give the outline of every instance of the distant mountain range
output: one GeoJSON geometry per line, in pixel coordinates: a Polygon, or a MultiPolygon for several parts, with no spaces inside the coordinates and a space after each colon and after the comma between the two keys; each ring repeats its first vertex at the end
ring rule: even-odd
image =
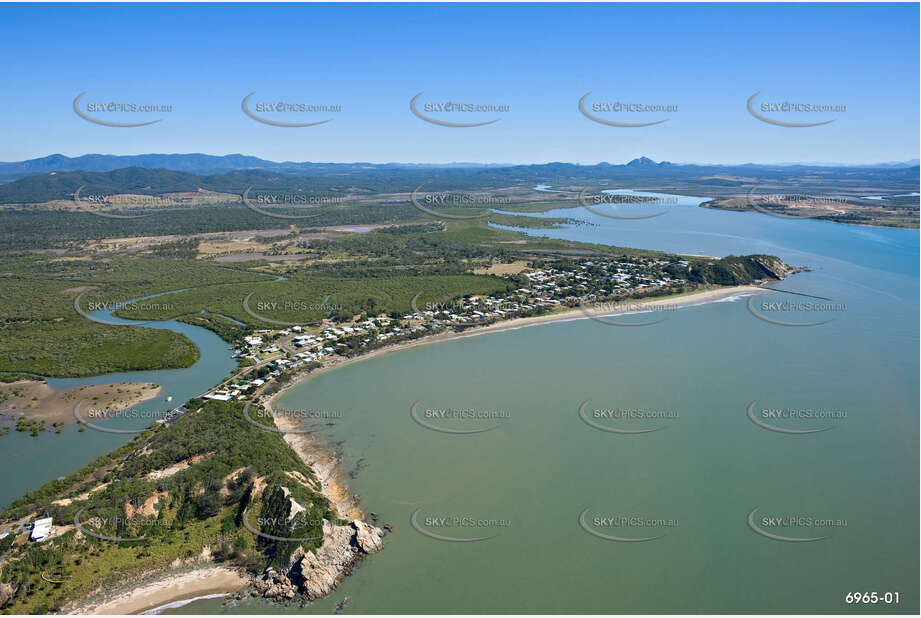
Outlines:
{"type": "MultiPolygon", "coordinates": [[[[219,174],[233,171],[260,170],[309,175],[355,173],[369,170],[422,169],[502,169],[540,168],[544,166],[569,165],[579,168],[593,167],[570,164],[554,163],[527,166],[507,163],[475,163],[459,162],[444,164],[395,163],[375,164],[362,162],[346,163],[299,162],[275,162],[252,156],[237,154],[219,156],[196,153],[186,154],[156,154],[122,155],[89,154],[72,158],[59,154],[18,162],[0,162],[0,183],[35,175],[69,171],[104,172],[133,167],[149,169],[161,169],[198,174],[219,174]]],[[[873,165],[838,165],[827,163],[744,164],[744,167],[774,168],[787,167],[901,168],[919,166],[918,158],[910,161],[882,163],[873,165]]],[[[661,169],[667,167],[722,169],[742,166],[699,164],[676,164],[665,161],[657,163],[646,157],[639,157],[625,164],[629,168],[661,169]]],[[[621,166],[604,162],[597,165],[605,167],[621,166]]]]}
{"type": "Polygon", "coordinates": [[[900,192],[917,191],[919,166],[836,167],[791,165],[715,165],[677,164],[640,157],[623,164],[580,165],[560,162],[530,165],[488,165],[456,163],[450,165],[286,162],[279,163],[242,155],[217,156],[198,154],[172,155],[154,154],[130,156],[90,155],[74,158],[57,155],[19,163],[0,163],[0,204],[36,203],[69,198],[82,186],[84,195],[107,195],[119,193],[153,194],[205,190],[241,194],[247,187],[340,195],[353,195],[408,192],[424,184],[427,190],[484,189],[542,184],[579,186],[616,184],[620,186],[665,188],[688,191],[688,195],[713,196],[757,184],[842,191],[864,191],[869,187],[900,192]]]}
{"type": "Polygon", "coordinates": [[[839,167],[862,168],[900,168],[917,166],[921,164],[921,160],[917,159],[912,159],[905,161],[896,161],[867,164],[844,164],[832,162],[786,162],[774,164],[782,166],[802,166],[825,167],[839,167]]]}
{"type": "Polygon", "coordinates": [[[237,154],[219,156],[196,153],[186,154],[161,154],[117,155],[89,154],[72,158],[59,154],[18,162],[0,162],[0,181],[7,181],[43,173],[71,171],[103,172],[132,167],[152,169],[163,169],[200,174],[210,174],[244,170],[271,170],[280,172],[313,174],[346,172],[372,168],[376,169],[431,168],[459,169],[509,167],[513,165],[497,163],[487,164],[460,162],[445,164],[388,163],[384,164],[358,163],[275,162],[252,156],[237,154]]]}

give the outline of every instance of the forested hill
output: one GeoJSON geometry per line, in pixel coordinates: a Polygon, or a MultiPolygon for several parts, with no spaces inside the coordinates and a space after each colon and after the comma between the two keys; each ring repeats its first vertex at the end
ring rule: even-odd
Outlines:
{"type": "Polygon", "coordinates": [[[104,586],[119,586],[140,574],[168,568],[174,561],[198,555],[207,547],[216,563],[243,568],[256,576],[267,566],[287,565],[292,553],[315,550],[324,540],[324,526],[344,523],[320,489],[320,482],[274,428],[272,417],[255,408],[245,414],[242,403],[205,401],[189,401],[190,411],[171,424],[157,423],[134,440],[70,475],[51,482],[17,500],[0,515],[4,528],[23,518],[52,517],[61,532],[46,543],[13,542],[14,534],[0,542],[4,562],[0,578],[0,613],[50,613],[104,586]]]}
{"type": "Polygon", "coordinates": [[[256,169],[308,173],[343,173],[358,170],[373,169],[426,168],[466,168],[509,167],[509,164],[452,163],[446,164],[411,164],[397,163],[375,164],[365,162],[343,163],[297,162],[277,162],[240,154],[233,154],[220,156],[197,153],[184,154],[156,154],[120,155],[90,154],[74,157],[58,154],[17,162],[0,162],[0,180],[11,180],[27,176],[53,172],[78,171],[104,172],[128,167],[159,168],[201,174],[224,173],[230,171],[256,169]]]}
{"type": "MultiPolygon", "coordinates": [[[[919,167],[873,167],[857,168],[743,165],[735,166],[679,165],[640,158],[623,165],[603,163],[588,166],[566,163],[496,167],[447,166],[302,163],[257,164],[261,159],[237,155],[222,167],[214,163],[196,164],[180,157],[208,157],[204,155],[149,155],[128,158],[136,164],[97,172],[94,158],[103,155],[87,155],[82,163],[87,168],[74,170],[69,165],[61,165],[62,169],[37,172],[55,165],[0,164],[0,180],[12,180],[0,186],[0,204],[32,203],[70,198],[78,187],[86,184],[86,194],[142,193],[149,194],[204,189],[214,191],[240,193],[249,185],[306,191],[356,191],[360,193],[409,192],[425,182],[427,190],[483,189],[500,187],[567,184],[571,186],[614,184],[635,188],[669,188],[693,195],[715,195],[722,191],[743,191],[755,184],[778,184],[801,191],[866,191],[871,187],[885,187],[886,191],[916,191],[919,181],[919,167]]],[[[209,157],[222,161],[225,157],[209,157]]]]}

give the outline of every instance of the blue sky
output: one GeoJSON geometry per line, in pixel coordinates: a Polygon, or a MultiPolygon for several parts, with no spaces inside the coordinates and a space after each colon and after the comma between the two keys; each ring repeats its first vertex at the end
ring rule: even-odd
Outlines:
{"type": "Polygon", "coordinates": [[[11,161],[52,154],[190,152],[250,154],[274,160],[402,162],[622,162],[641,155],[679,162],[882,162],[919,157],[919,4],[335,4],[66,5],[0,5],[0,49],[4,60],[0,123],[0,160],[11,161]],[[134,128],[103,127],[79,118],[71,108],[74,97],[86,90],[85,101],[171,104],[171,113],[99,116],[124,122],[163,118],[159,124],[134,128]],[[282,128],[258,123],[241,113],[241,99],[256,90],[252,101],[342,105],[341,113],[262,115],[293,122],[334,118],[332,122],[309,128],[282,128]],[[448,121],[501,120],[483,128],[449,128],[425,122],[410,114],[409,100],[423,90],[421,102],[447,101],[509,105],[508,113],[430,115],[448,121]],[[837,119],[821,127],[786,128],[759,121],[746,112],[745,102],[758,90],[760,102],[783,101],[845,105],[845,113],[777,114],[776,118],[798,121],[837,119]],[[591,90],[590,101],[677,105],[677,113],[607,114],[613,120],[633,122],[670,118],[667,123],[641,128],[608,127],[590,120],[578,112],[577,101],[591,90]]]}

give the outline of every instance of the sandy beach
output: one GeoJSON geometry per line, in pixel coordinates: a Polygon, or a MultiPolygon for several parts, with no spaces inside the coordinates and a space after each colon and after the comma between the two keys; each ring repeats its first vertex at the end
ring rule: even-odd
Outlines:
{"type": "MultiPolygon", "coordinates": [[[[342,366],[380,356],[393,352],[457,338],[462,338],[556,322],[615,316],[641,312],[645,310],[652,311],[666,307],[674,309],[715,302],[736,296],[764,292],[763,288],[756,285],[744,285],[701,290],[647,299],[628,300],[607,310],[601,311],[576,307],[536,316],[509,319],[485,326],[468,328],[460,332],[449,331],[427,336],[416,340],[384,346],[351,358],[335,358],[325,362],[322,366],[305,374],[297,375],[269,399],[269,403],[304,380],[342,366]]],[[[606,308],[612,303],[605,303],[606,308]]]]}
{"type": "MultiPolygon", "coordinates": [[[[248,579],[236,571],[224,567],[210,566],[178,574],[166,572],[128,592],[96,603],[79,606],[70,613],[97,614],[136,614],[177,602],[221,593],[232,594],[248,586],[248,579]]],[[[313,371],[296,376],[282,389],[270,396],[263,404],[268,411],[272,412],[272,402],[290,388],[317,374],[350,364],[396,351],[447,340],[570,320],[592,319],[582,308],[577,307],[539,316],[511,319],[487,326],[467,329],[463,332],[445,332],[409,342],[390,345],[350,359],[336,359],[313,371]]],[[[329,451],[327,446],[306,433],[284,433],[284,438],[305,464],[313,469],[321,485],[321,492],[328,497],[341,517],[352,519],[364,519],[358,497],[350,494],[336,454],[329,451]]],[[[608,311],[592,312],[592,316],[613,316],[655,309],[667,306],[671,309],[713,302],[738,295],[759,292],[761,288],[750,285],[725,288],[710,289],[646,300],[629,301],[608,311]]],[[[297,420],[285,415],[274,415],[277,428],[284,430],[300,429],[297,420]]]]}
{"type": "MultiPolygon", "coordinates": [[[[579,307],[537,316],[516,318],[481,327],[468,328],[462,332],[443,332],[416,340],[388,345],[355,357],[332,359],[319,368],[293,377],[286,385],[263,402],[263,406],[271,413],[274,400],[305,380],[325,372],[351,364],[397,351],[449,340],[557,322],[607,317],[660,309],[667,306],[669,310],[714,302],[735,296],[756,293],[764,290],[756,285],[747,285],[701,290],[643,300],[627,301],[603,311],[584,310],[579,307]]],[[[329,451],[328,446],[307,433],[284,433],[285,439],[306,465],[313,469],[322,486],[321,490],[335,506],[340,516],[355,519],[363,519],[363,514],[356,496],[350,494],[338,457],[329,451]]],[[[274,422],[279,429],[291,431],[301,429],[297,421],[286,415],[273,415],[274,422]]]]}
{"type": "Polygon", "coordinates": [[[243,589],[248,585],[249,580],[238,572],[229,568],[213,566],[201,568],[178,574],[165,571],[155,579],[140,586],[124,594],[113,594],[114,598],[109,598],[97,603],[78,606],[67,613],[74,614],[116,615],[137,614],[175,602],[214,594],[233,593],[243,589]]]}
{"type": "Polygon", "coordinates": [[[159,395],[162,389],[158,384],[139,382],[128,382],[113,384],[90,385],[61,391],[56,390],[44,382],[28,380],[20,380],[9,383],[0,383],[0,414],[17,419],[21,416],[50,423],[75,423],[74,408],[77,403],[86,400],[85,406],[103,410],[111,410],[112,415],[159,395]]]}

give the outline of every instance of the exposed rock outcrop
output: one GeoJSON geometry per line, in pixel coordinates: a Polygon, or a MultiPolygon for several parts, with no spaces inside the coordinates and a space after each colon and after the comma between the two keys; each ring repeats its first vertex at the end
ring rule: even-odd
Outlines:
{"type": "Polygon", "coordinates": [[[306,551],[299,547],[292,554],[288,570],[267,569],[262,576],[254,581],[252,594],[280,601],[289,600],[299,596],[308,601],[320,598],[335,590],[343,578],[350,573],[352,567],[366,555],[381,550],[383,531],[360,520],[354,520],[348,525],[338,526],[323,520],[323,544],[315,550],[306,551]]]}
{"type": "Polygon", "coordinates": [[[355,520],[352,525],[356,528],[355,540],[360,550],[366,554],[370,554],[380,550],[383,546],[381,529],[374,527],[359,520],[355,520]]]}
{"type": "Polygon", "coordinates": [[[723,285],[745,285],[772,280],[781,280],[790,274],[801,272],[803,268],[791,267],[778,258],[770,255],[755,255],[737,256],[731,255],[719,259],[699,262],[691,265],[689,276],[691,282],[696,283],[723,285]]]}
{"type": "Polygon", "coordinates": [[[794,273],[803,271],[805,269],[789,266],[777,257],[765,255],[753,255],[749,257],[754,264],[761,268],[765,274],[765,278],[771,278],[781,280],[787,276],[794,273]]]}
{"type": "Polygon", "coordinates": [[[0,583],[0,607],[7,603],[14,596],[15,590],[12,585],[5,583],[0,583]]]}

